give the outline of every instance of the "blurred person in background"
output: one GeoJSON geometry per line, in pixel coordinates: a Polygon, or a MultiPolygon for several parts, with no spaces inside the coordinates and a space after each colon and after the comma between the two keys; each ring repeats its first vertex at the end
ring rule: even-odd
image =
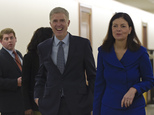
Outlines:
{"type": "Polygon", "coordinates": [[[0,41],[2,45],[2,49],[0,51],[0,109],[1,115],[24,115],[23,99],[21,90],[22,82],[22,55],[19,51],[15,49],[15,47],[17,40],[16,35],[13,29],[11,28],[4,28],[0,33],[0,41]]]}
{"type": "Polygon", "coordinates": [[[23,66],[22,74],[23,78],[22,82],[24,101],[25,115],[41,115],[39,111],[38,107],[34,101],[34,93],[35,77],[38,71],[39,65],[39,60],[37,48],[37,45],[43,41],[52,37],[53,33],[51,28],[49,27],[41,27],[36,30],[33,35],[30,42],[27,47],[27,53],[24,55],[23,66]]]}

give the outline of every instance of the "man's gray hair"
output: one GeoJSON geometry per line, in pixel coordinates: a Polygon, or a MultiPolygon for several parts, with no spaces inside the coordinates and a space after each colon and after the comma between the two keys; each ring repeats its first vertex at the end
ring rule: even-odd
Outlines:
{"type": "Polygon", "coordinates": [[[61,13],[65,14],[66,17],[69,21],[69,15],[68,11],[64,8],[60,7],[54,7],[56,8],[52,9],[49,15],[49,19],[51,20],[52,16],[57,13],[61,13]]]}

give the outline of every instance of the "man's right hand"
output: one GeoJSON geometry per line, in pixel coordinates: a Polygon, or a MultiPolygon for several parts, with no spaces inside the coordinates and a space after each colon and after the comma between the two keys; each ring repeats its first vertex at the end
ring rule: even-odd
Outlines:
{"type": "Polygon", "coordinates": [[[25,111],[25,115],[34,115],[32,109],[29,109],[25,111]]]}
{"type": "Polygon", "coordinates": [[[35,102],[37,105],[38,107],[38,102],[39,98],[35,98],[35,102]]]}
{"type": "Polygon", "coordinates": [[[17,80],[17,86],[21,87],[22,85],[22,77],[19,77],[17,80]]]}

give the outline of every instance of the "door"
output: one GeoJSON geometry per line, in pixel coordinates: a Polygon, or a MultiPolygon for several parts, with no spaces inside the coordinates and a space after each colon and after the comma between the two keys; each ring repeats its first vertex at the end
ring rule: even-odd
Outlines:
{"type": "Polygon", "coordinates": [[[91,26],[91,8],[90,8],[83,6],[80,5],[79,8],[79,35],[82,37],[89,39],[92,44],[91,26]]]}
{"type": "Polygon", "coordinates": [[[148,48],[147,43],[147,23],[142,23],[142,30],[143,34],[141,35],[143,35],[142,39],[143,45],[144,47],[148,48]]]}

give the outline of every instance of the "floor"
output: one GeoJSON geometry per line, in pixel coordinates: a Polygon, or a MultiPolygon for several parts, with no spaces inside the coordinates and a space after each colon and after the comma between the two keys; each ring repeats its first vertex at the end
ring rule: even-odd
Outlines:
{"type": "MultiPolygon", "coordinates": [[[[152,105],[147,105],[146,108],[146,115],[154,115],[154,104],[152,105]]],[[[1,112],[0,114],[1,115],[1,112]]]]}

